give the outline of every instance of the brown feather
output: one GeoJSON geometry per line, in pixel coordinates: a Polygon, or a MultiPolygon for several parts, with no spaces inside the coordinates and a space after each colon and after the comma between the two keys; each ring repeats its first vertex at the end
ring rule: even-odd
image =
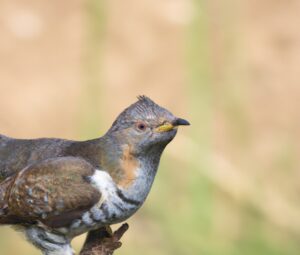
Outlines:
{"type": "Polygon", "coordinates": [[[13,182],[8,199],[8,205],[9,215],[29,221],[40,221],[49,226],[61,227],[69,225],[73,220],[78,218],[83,213],[99,201],[101,195],[97,189],[87,182],[87,176],[92,176],[95,170],[92,165],[82,159],[73,157],[63,157],[46,160],[30,166],[19,172],[13,182]]]}
{"type": "Polygon", "coordinates": [[[139,163],[136,158],[132,155],[131,151],[130,146],[124,146],[123,153],[123,154],[120,160],[120,172],[121,170],[123,174],[123,178],[118,182],[118,185],[124,188],[126,188],[130,186],[135,179],[136,178],[135,173],[135,172],[139,165],[139,163]]]}

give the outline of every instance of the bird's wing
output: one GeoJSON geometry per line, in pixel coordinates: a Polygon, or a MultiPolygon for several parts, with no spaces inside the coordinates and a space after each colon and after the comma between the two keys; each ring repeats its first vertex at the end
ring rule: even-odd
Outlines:
{"type": "Polygon", "coordinates": [[[95,170],[93,166],[83,159],[74,157],[60,157],[46,160],[32,165],[23,170],[16,175],[14,182],[9,193],[8,202],[9,214],[21,219],[25,222],[39,221],[50,227],[61,227],[68,226],[74,219],[78,219],[87,210],[88,210],[100,200],[101,196],[100,192],[90,184],[88,176],[92,176],[95,170]]]}

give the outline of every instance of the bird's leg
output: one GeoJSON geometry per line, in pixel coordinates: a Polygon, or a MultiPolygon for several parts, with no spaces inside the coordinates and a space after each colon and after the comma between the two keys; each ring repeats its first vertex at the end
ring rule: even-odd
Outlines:
{"type": "Polygon", "coordinates": [[[45,230],[39,227],[31,227],[26,229],[25,233],[28,240],[35,246],[39,249],[41,250],[44,255],[74,255],[74,253],[71,247],[70,242],[67,238],[61,235],[56,234],[48,232],[45,230]]]}
{"type": "Polygon", "coordinates": [[[114,232],[113,233],[111,229],[109,226],[103,227],[99,229],[91,231],[88,234],[82,250],[79,255],[109,255],[113,254],[114,250],[118,249],[123,244],[119,241],[123,235],[128,229],[128,225],[129,224],[125,223],[119,229],[114,232]]]}

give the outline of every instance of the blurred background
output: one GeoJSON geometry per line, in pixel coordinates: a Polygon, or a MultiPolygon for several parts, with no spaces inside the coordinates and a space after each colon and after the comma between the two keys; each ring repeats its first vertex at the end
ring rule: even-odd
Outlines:
{"type": "MultiPolygon", "coordinates": [[[[300,2],[296,0],[212,0],[208,1],[196,0],[54,0],[50,1],[32,0],[0,0],[0,133],[19,138],[54,137],[83,140],[100,136],[107,130],[118,113],[136,100],[136,95],[145,94],[174,113],[189,120],[193,125],[180,130],[176,138],[168,147],[163,157],[156,181],[145,205],[136,215],[129,220],[130,229],[123,238],[123,247],[115,254],[132,255],[196,255],[285,255],[300,254],[300,201],[299,197],[300,135],[300,77],[300,2]]],[[[23,239],[21,234],[7,227],[0,227],[0,254],[34,255],[39,253],[23,239]]],[[[84,239],[83,235],[74,240],[74,247],[79,250],[84,239]]]]}

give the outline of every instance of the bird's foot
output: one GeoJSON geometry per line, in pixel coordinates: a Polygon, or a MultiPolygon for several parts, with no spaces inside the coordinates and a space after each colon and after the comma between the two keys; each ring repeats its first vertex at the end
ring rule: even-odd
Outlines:
{"type": "Polygon", "coordinates": [[[101,229],[94,230],[89,232],[82,250],[79,255],[109,255],[113,254],[114,250],[120,248],[122,244],[120,240],[123,235],[128,229],[129,227],[127,223],[125,223],[118,229],[114,232],[113,233],[111,229],[109,226],[100,228],[101,229]]]}

